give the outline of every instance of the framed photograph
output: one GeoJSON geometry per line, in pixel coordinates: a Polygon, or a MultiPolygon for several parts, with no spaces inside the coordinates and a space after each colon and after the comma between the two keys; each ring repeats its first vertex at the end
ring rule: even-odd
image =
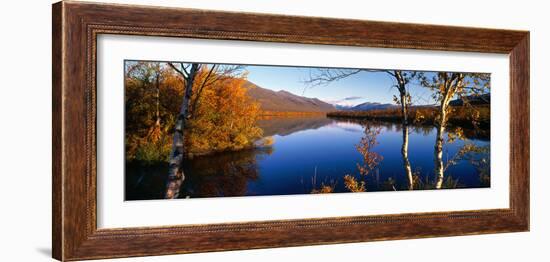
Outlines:
{"type": "Polygon", "coordinates": [[[63,1],[53,4],[53,257],[61,261],[369,241],[524,231],[529,231],[529,32],[521,31],[212,11],[63,1]]]}

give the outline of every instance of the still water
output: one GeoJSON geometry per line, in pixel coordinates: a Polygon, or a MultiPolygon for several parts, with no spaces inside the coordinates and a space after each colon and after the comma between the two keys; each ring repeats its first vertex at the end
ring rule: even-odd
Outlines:
{"type": "MultiPolygon", "coordinates": [[[[307,194],[324,184],[334,186],[334,192],[347,192],[343,180],[344,175],[350,175],[365,183],[367,192],[379,191],[406,190],[408,181],[403,170],[403,161],[401,153],[402,139],[402,127],[398,123],[362,122],[322,117],[287,117],[258,121],[266,136],[270,136],[275,140],[271,147],[199,157],[185,161],[184,170],[186,176],[179,193],[180,198],[191,197],[243,196],[307,194]],[[379,128],[380,133],[376,138],[378,144],[372,149],[384,158],[372,173],[366,176],[360,176],[357,165],[362,163],[362,156],[356,148],[364,134],[365,124],[379,128]]],[[[467,188],[490,187],[488,166],[485,162],[485,170],[480,170],[479,163],[471,160],[489,159],[489,136],[470,131],[464,130],[465,137],[444,145],[443,161],[456,160],[445,170],[445,176],[450,179],[456,188],[467,188]],[[478,148],[485,148],[483,152],[478,152],[468,159],[455,159],[457,152],[466,144],[474,145],[478,148]],[[483,180],[481,174],[486,174],[483,180]]],[[[130,200],[163,198],[168,167],[164,164],[145,166],[135,162],[126,164],[126,199],[130,200]]],[[[422,183],[429,185],[433,180],[435,130],[432,126],[410,126],[409,131],[409,160],[414,173],[422,183]]]]}

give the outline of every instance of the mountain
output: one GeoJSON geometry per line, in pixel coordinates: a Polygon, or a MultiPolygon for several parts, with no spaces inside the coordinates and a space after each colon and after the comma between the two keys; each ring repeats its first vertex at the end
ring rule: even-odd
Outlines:
{"type": "Polygon", "coordinates": [[[347,110],[354,111],[364,111],[375,110],[384,109],[393,108],[397,107],[397,105],[391,104],[383,104],[375,102],[367,102],[360,104],[353,107],[347,110]]]}
{"type": "MultiPolygon", "coordinates": [[[[398,108],[400,106],[393,104],[383,104],[375,102],[366,102],[352,107],[346,106],[341,106],[337,105],[336,108],[342,111],[364,111],[384,109],[398,108]]],[[[476,106],[481,105],[490,105],[490,94],[484,94],[482,95],[472,96],[468,96],[461,98],[456,99],[449,102],[449,106],[463,106],[466,100],[470,105],[476,106]]],[[[415,108],[434,107],[437,105],[414,105],[411,107],[415,108]]]]}
{"type": "Polygon", "coordinates": [[[310,98],[299,96],[283,90],[279,91],[274,91],[260,87],[251,82],[247,81],[245,85],[249,88],[248,93],[250,97],[258,101],[262,110],[266,111],[285,112],[325,112],[334,111],[335,107],[328,103],[322,101],[316,98],[310,98]]]}
{"type": "Polygon", "coordinates": [[[350,110],[355,106],[348,105],[344,105],[334,104],[334,106],[337,110],[346,111],[350,110]]]}

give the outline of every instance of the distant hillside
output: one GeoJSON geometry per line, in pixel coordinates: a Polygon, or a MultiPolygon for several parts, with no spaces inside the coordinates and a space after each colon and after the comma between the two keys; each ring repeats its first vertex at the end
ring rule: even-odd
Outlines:
{"type": "Polygon", "coordinates": [[[356,111],[362,111],[377,110],[384,109],[395,108],[398,106],[394,104],[383,104],[375,102],[366,102],[361,104],[360,104],[353,107],[347,110],[356,111]]]}
{"type": "Polygon", "coordinates": [[[248,93],[251,97],[259,102],[262,110],[266,111],[283,112],[325,112],[334,111],[335,107],[328,103],[322,101],[316,98],[309,98],[296,95],[286,91],[274,91],[260,87],[251,82],[247,82],[247,86],[250,88],[248,93]]]}
{"type": "Polygon", "coordinates": [[[383,104],[376,102],[367,102],[354,106],[338,105],[335,106],[337,110],[342,111],[362,111],[379,110],[395,108],[399,107],[398,106],[394,104],[383,104]]]}
{"type": "MultiPolygon", "coordinates": [[[[335,109],[342,111],[362,111],[381,110],[398,108],[399,106],[395,104],[383,104],[375,102],[367,102],[354,106],[341,106],[337,105],[335,109]]],[[[469,96],[462,98],[460,98],[450,101],[449,106],[463,106],[466,101],[471,105],[477,106],[478,105],[490,105],[490,94],[482,94],[484,95],[473,96],[469,96]]],[[[413,108],[425,108],[436,107],[435,103],[434,105],[416,105],[410,106],[413,108]]]]}
{"type": "Polygon", "coordinates": [[[346,111],[346,110],[350,110],[355,106],[346,105],[342,105],[336,104],[334,105],[337,110],[346,111]]]}

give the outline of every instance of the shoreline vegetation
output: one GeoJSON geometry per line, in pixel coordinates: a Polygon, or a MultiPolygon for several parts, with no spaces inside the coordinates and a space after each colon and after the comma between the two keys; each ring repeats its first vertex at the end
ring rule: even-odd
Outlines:
{"type": "Polygon", "coordinates": [[[189,152],[185,154],[185,159],[193,159],[197,157],[210,156],[227,153],[254,150],[262,150],[270,148],[274,144],[274,140],[272,136],[266,136],[257,139],[246,145],[239,148],[233,148],[222,150],[216,150],[197,152],[189,152]]]}
{"type": "MultiPolygon", "coordinates": [[[[451,110],[448,116],[448,124],[451,126],[458,126],[466,128],[478,128],[484,130],[488,130],[490,127],[490,105],[476,105],[474,106],[451,106],[451,110]]],[[[387,109],[375,109],[367,111],[338,111],[328,112],[325,116],[335,118],[346,118],[383,121],[392,122],[402,122],[402,114],[399,108],[389,108],[387,109]]],[[[408,115],[408,119],[411,119],[412,124],[435,125],[438,114],[436,107],[426,106],[409,107],[408,115]]]]}

